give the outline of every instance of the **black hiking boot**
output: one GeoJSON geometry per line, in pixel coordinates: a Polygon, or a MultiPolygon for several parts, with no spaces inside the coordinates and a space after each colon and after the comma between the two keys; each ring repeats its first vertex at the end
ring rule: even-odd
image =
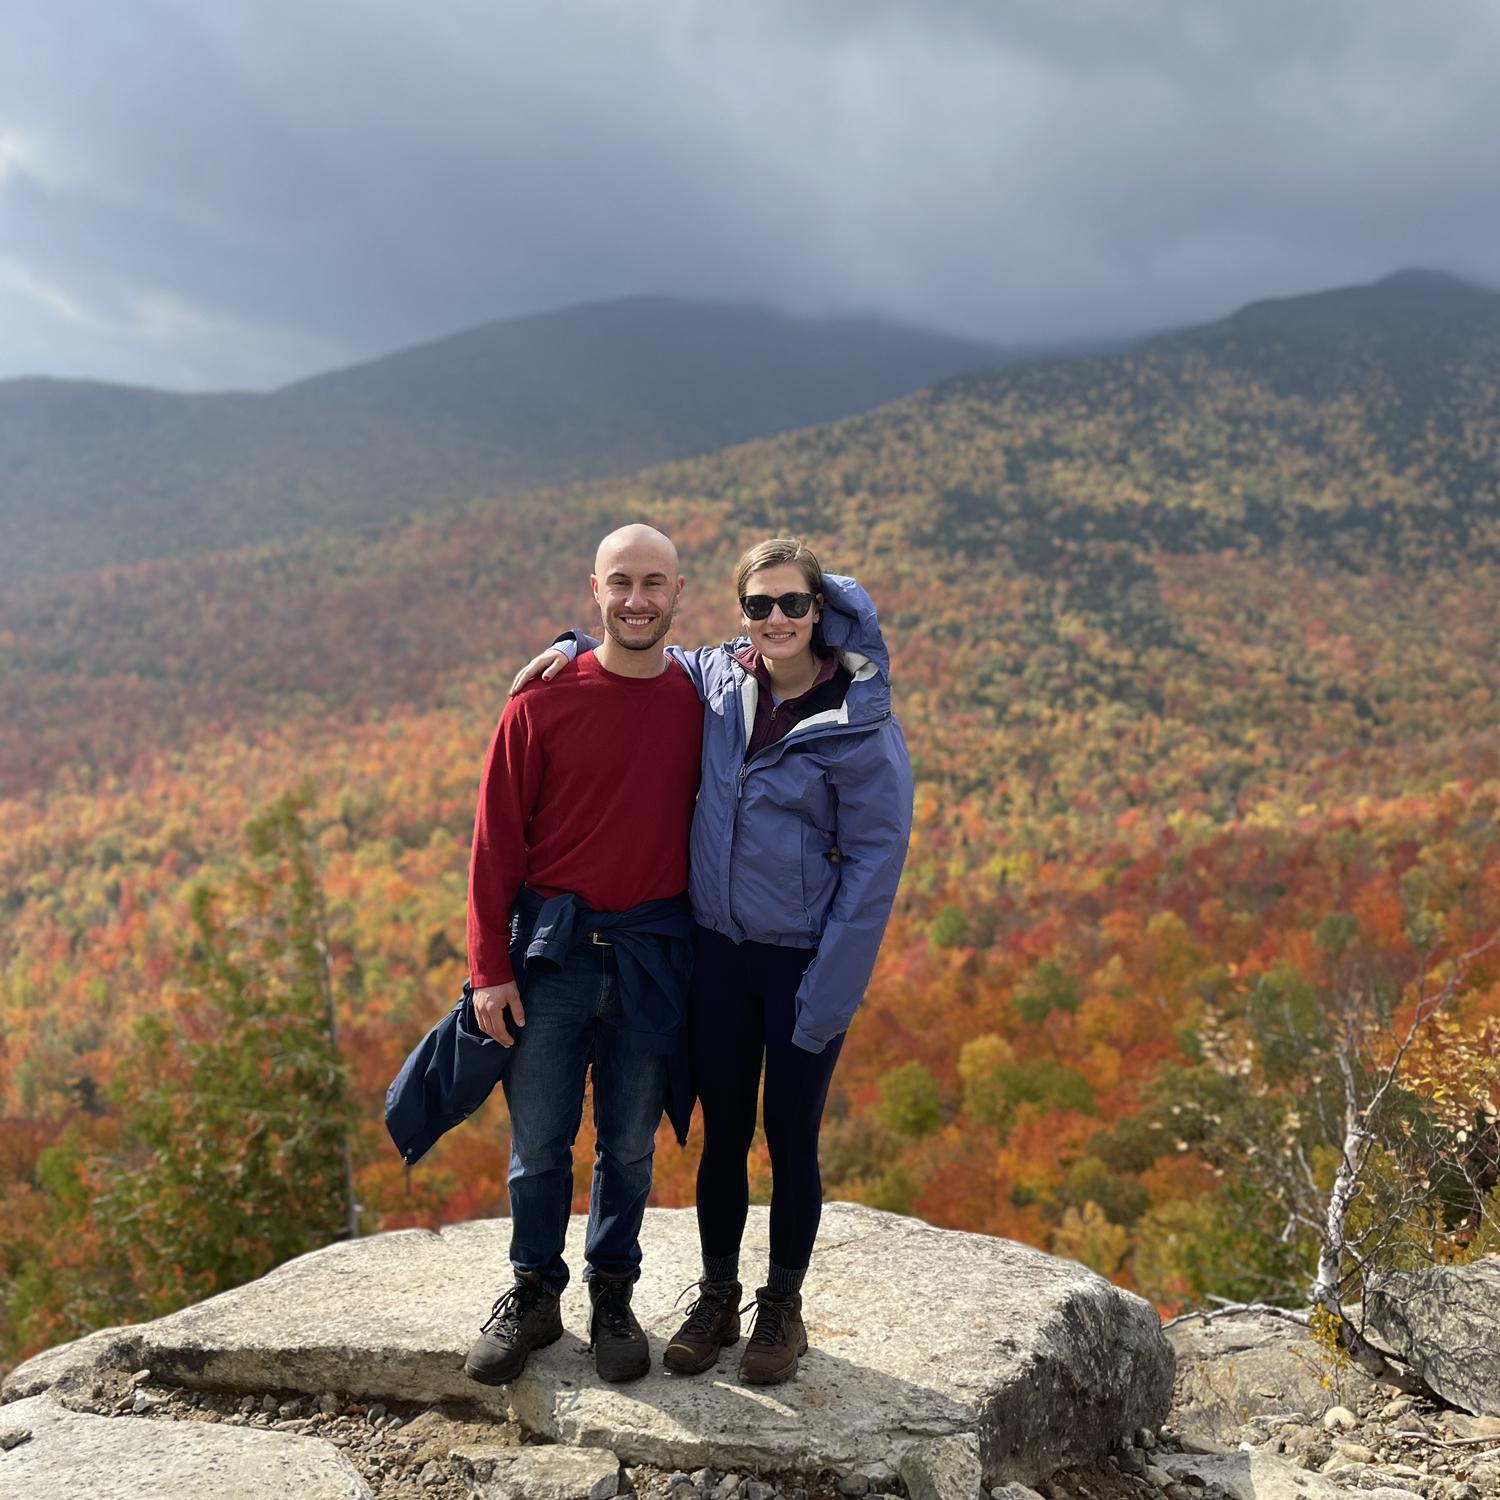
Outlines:
{"type": "Polygon", "coordinates": [[[557,1341],[563,1333],[559,1296],[546,1291],[536,1273],[517,1272],[515,1284],[498,1299],[467,1355],[464,1372],[473,1380],[488,1385],[503,1385],[519,1377],[531,1352],[557,1341]]]}
{"type": "Polygon", "coordinates": [[[629,1278],[609,1277],[595,1273],[588,1282],[592,1308],[590,1335],[597,1373],[606,1381],[621,1382],[639,1378],[648,1372],[650,1365],[649,1347],[646,1336],[630,1307],[634,1281],[629,1278]]]}
{"type": "Polygon", "coordinates": [[[699,1295],[689,1310],[686,1319],[665,1350],[664,1366],[677,1374],[696,1374],[708,1369],[716,1362],[721,1349],[737,1342],[740,1336],[739,1302],[743,1288],[738,1281],[718,1282],[703,1280],[696,1284],[699,1295]]]}
{"type": "Polygon", "coordinates": [[[739,1363],[739,1379],[742,1383],[762,1385],[781,1383],[796,1375],[799,1357],[807,1352],[808,1342],[801,1314],[801,1294],[778,1296],[766,1288],[757,1289],[753,1329],[739,1363]]]}

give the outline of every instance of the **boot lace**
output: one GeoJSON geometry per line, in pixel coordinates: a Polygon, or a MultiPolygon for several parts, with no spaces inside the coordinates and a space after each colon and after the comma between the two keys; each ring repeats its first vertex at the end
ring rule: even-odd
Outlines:
{"type": "Polygon", "coordinates": [[[707,1336],[712,1332],[728,1299],[727,1290],[707,1281],[700,1280],[683,1289],[673,1306],[680,1305],[683,1298],[696,1289],[699,1294],[689,1309],[681,1333],[707,1336]]]}
{"type": "Polygon", "coordinates": [[[601,1292],[594,1305],[594,1320],[600,1336],[621,1339],[634,1337],[629,1308],[629,1300],[624,1287],[616,1288],[611,1287],[601,1292]]]}
{"type": "Polygon", "coordinates": [[[754,1308],[754,1323],[748,1339],[749,1346],[777,1346],[786,1341],[788,1332],[787,1321],[787,1308],[779,1302],[756,1298],[740,1309],[741,1313],[754,1308]]]}
{"type": "Polygon", "coordinates": [[[491,1313],[481,1328],[481,1333],[487,1333],[493,1330],[500,1334],[513,1334],[519,1331],[520,1325],[539,1295],[539,1289],[520,1283],[515,1283],[493,1305],[491,1313]]]}

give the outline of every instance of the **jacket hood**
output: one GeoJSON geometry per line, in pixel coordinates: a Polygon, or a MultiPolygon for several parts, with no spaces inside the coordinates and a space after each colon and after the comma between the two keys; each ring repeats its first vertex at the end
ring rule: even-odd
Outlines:
{"type": "Polygon", "coordinates": [[[853,578],[823,572],[820,581],[825,602],[819,627],[824,644],[838,652],[852,671],[860,664],[848,661],[850,654],[872,663],[882,682],[889,682],[889,654],[881,633],[876,607],[867,593],[853,578]]]}

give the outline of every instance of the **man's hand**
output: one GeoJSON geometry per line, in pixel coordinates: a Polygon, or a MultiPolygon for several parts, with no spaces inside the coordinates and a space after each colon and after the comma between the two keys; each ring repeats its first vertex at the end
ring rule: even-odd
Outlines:
{"type": "Polygon", "coordinates": [[[509,691],[511,696],[518,692],[526,683],[539,675],[545,681],[550,681],[567,663],[568,658],[562,653],[554,649],[549,648],[531,660],[514,678],[509,691]]]}
{"type": "Polygon", "coordinates": [[[525,1025],[525,1016],[517,985],[513,982],[477,989],[471,991],[476,1019],[481,1029],[504,1047],[514,1046],[514,1039],[506,1026],[505,1013],[508,1008],[514,1023],[518,1028],[525,1025]]]}

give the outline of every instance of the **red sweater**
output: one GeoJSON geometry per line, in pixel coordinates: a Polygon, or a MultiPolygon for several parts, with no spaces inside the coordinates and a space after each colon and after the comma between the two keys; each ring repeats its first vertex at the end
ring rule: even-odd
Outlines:
{"type": "Polygon", "coordinates": [[[533,682],[509,701],[500,719],[483,768],[469,874],[468,943],[471,982],[476,989],[514,979],[508,951],[510,912],[523,883],[543,897],[572,891],[593,911],[623,911],[644,901],[678,895],[686,889],[689,832],[699,780],[704,708],[686,674],[672,663],[657,678],[639,679],[611,674],[588,652],[547,683],[533,682]]]}

